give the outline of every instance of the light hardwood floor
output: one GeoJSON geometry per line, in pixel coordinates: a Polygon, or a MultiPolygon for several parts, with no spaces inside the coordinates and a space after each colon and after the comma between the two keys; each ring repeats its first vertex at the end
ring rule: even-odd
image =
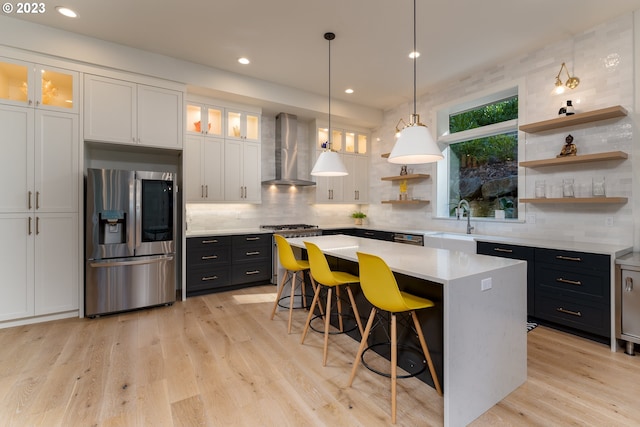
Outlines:
{"type": "MultiPolygon", "coordinates": [[[[345,387],[358,343],[347,336],[331,335],[327,368],[322,366],[322,334],[310,333],[304,345],[299,344],[305,312],[296,310],[292,334],[287,336],[287,314],[282,310],[269,322],[275,286],[266,286],[193,298],[165,307],[94,319],[70,319],[0,330],[0,426],[390,426],[389,381],[361,367],[352,388],[345,387]]],[[[573,425],[596,426],[640,426],[640,358],[610,352],[607,346],[541,327],[528,334],[528,382],[474,422],[472,426],[552,426],[573,425]]],[[[398,381],[398,426],[442,426],[443,401],[434,390],[414,378],[398,381]]]]}

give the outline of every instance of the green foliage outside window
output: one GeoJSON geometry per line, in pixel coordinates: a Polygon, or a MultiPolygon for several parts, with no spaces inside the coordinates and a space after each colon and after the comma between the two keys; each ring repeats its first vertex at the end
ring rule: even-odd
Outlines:
{"type": "MultiPolygon", "coordinates": [[[[517,131],[513,131],[450,144],[449,170],[450,174],[450,205],[456,205],[460,198],[466,198],[472,206],[473,216],[480,217],[493,217],[495,209],[504,209],[507,218],[517,218],[517,186],[513,187],[514,177],[517,182],[517,166],[518,138],[517,131]],[[477,183],[481,180],[481,186],[477,183]]],[[[518,96],[510,98],[451,115],[449,119],[449,130],[451,134],[516,119],[518,115],[518,96]]]]}

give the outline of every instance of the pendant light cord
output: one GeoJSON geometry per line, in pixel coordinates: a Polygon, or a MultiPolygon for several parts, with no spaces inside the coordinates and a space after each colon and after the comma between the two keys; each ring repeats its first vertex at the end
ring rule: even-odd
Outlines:
{"type": "Polygon", "coordinates": [[[417,94],[416,88],[417,84],[417,58],[416,35],[416,0],[414,0],[413,3],[413,48],[414,46],[413,53],[413,71],[414,77],[413,81],[414,89],[413,87],[414,109],[413,114],[416,115],[417,108],[416,104],[417,94]]]}
{"type": "Polygon", "coordinates": [[[328,112],[329,116],[328,123],[328,132],[329,150],[331,150],[332,141],[331,128],[331,38],[328,38],[328,46],[329,44],[328,51],[328,112]]]}

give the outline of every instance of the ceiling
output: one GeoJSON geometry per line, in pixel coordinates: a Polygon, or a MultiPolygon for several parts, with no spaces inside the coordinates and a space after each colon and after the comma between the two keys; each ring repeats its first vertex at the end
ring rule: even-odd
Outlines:
{"type": "MultiPolygon", "coordinates": [[[[331,43],[331,72],[332,98],[383,110],[411,100],[413,95],[413,65],[408,56],[413,44],[413,3],[409,0],[267,0],[110,0],[106,1],[60,0],[53,3],[46,1],[46,14],[19,15],[14,13],[10,16],[240,74],[317,94],[328,94],[328,43],[322,35],[329,30],[337,36],[331,43]],[[54,11],[56,4],[73,8],[80,16],[75,19],[65,18],[54,11]],[[236,62],[241,55],[250,58],[252,64],[244,66],[236,62]],[[356,91],[350,95],[343,93],[348,86],[356,91]]],[[[640,8],[640,0],[417,0],[417,46],[422,55],[417,61],[417,82],[419,94],[444,81],[465,76],[515,55],[540,48],[559,39],[564,39],[620,15],[640,8]]]]}

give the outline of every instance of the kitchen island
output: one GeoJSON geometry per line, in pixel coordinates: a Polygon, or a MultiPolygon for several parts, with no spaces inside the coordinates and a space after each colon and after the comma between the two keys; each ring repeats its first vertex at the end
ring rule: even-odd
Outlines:
{"type": "MultiPolygon", "coordinates": [[[[397,276],[411,278],[427,287],[441,287],[443,349],[442,354],[443,368],[441,381],[444,394],[444,426],[464,426],[471,422],[526,381],[527,375],[526,308],[526,262],[454,251],[407,245],[343,235],[331,235],[288,239],[292,246],[304,249],[304,240],[317,244],[327,257],[357,264],[357,251],[378,255],[384,259],[397,276]]],[[[417,294],[421,290],[413,283],[410,291],[417,294]]]]}

